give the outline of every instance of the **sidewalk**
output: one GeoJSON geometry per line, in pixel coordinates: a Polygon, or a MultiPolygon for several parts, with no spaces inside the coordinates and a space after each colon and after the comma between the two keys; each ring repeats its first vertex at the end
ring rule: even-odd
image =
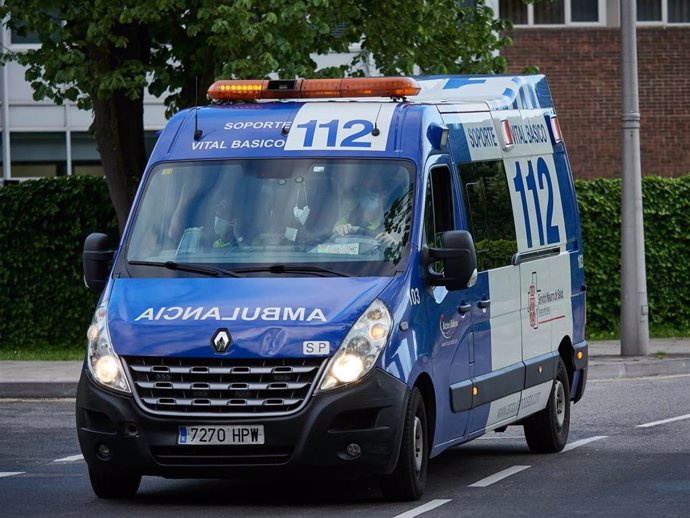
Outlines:
{"type": "MultiPolygon", "coordinates": [[[[607,341],[589,342],[589,365],[588,380],[632,378],[690,374],[690,337],[679,339],[655,339],[650,342],[649,356],[636,356],[624,357],[620,356],[620,341],[607,341]]],[[[72,398],[76,396],[76,389],[82,366],[82,361],[0,361],[0,398],[72,398]]]]}

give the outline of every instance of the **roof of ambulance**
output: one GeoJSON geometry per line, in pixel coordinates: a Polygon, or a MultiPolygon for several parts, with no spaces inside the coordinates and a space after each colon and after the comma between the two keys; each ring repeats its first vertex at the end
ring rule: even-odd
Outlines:
{"type": "MultiPolygon", "coordinates": [[[[181,111],[172,118],[160,136],[152,157],[154,161],[175,159],[222,158],[226,149],[234,150],[233,156],[259,156],[259,149],[233,148],[234,142],[228,141],[233,130],[244,129],[243,141],[249,145],[275,143],[282,138],[281,149],[268,150],[270,155],[280,156],[295,151],[312,153],[318,151],[316,147],[291,147],[296,127],[303,132],[306,124],[319,122],[318,129],[326,127],[324,123],[339,118],[349,118],[354,132],[362,122],[380,124],[387,113],[390,118],[398,110],[433,105],[438,113],[486,112],[495,110],[534,109],[553,111],[553,101],[544,75],[517,76],[503,75],[454,75],[450,76],[426,76],[414,78],[421,88],[420,94],[404,99],[379,98],[335,99],[262,101],[236,104],[225,103],[181,111]],[[202,133],[201,139],[190,139],[197,127],[202,133]]],[[[397,147],[392,139],[388,139],[382,147],[354,148],[348,150],[357,154],[361,151],[370,156],[379,153],[392,153],[397,147]]]]}

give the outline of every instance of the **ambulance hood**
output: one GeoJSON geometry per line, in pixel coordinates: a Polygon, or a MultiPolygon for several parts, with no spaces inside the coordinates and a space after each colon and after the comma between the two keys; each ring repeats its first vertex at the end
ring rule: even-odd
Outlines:
{"type": "Polygon", "coordinates": [[[114,279],[108,305],[108,325],[113,347],[119,355],[134,356],[251,358],[304,357],[307,342],[318,341],[329,343],[329,356],[335,352],[353,324],[390,281],[390,277],[302,278],[232,278],[114,279]],[[212,344],[212,339],[220,329],[226,329],[232,340],[225,353],[217,353],[212,344]]]}

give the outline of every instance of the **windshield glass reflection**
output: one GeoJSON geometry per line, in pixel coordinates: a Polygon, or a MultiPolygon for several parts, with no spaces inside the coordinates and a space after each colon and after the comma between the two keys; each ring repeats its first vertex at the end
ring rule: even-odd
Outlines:
{"type": "Polygon", "coordinates": [[[277,159],[273,160],[239,160],[219,162],[171,163],[158,166],[151,174],[127,247],[127,260],[131,262],[211,264],[242,268],[252,265],[272,265],[309,264],[341,268],[353,275],[373,275],[390,274],[401,259],[409,237],[413,188],[413,166],[409,162],[396,160],[334,160],[277,159]]]}

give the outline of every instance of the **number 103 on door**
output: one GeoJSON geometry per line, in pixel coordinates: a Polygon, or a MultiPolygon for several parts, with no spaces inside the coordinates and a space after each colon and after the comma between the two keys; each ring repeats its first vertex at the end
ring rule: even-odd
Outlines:
{"type": "Polygon", "coordinates": [[[540,247],[558,245],[565,236],[562,206],[558,182],[552,157],[548,156],[531,157],[509,162],[509,183],[518,239],[518,248],[522,251],[540,247]]]}

